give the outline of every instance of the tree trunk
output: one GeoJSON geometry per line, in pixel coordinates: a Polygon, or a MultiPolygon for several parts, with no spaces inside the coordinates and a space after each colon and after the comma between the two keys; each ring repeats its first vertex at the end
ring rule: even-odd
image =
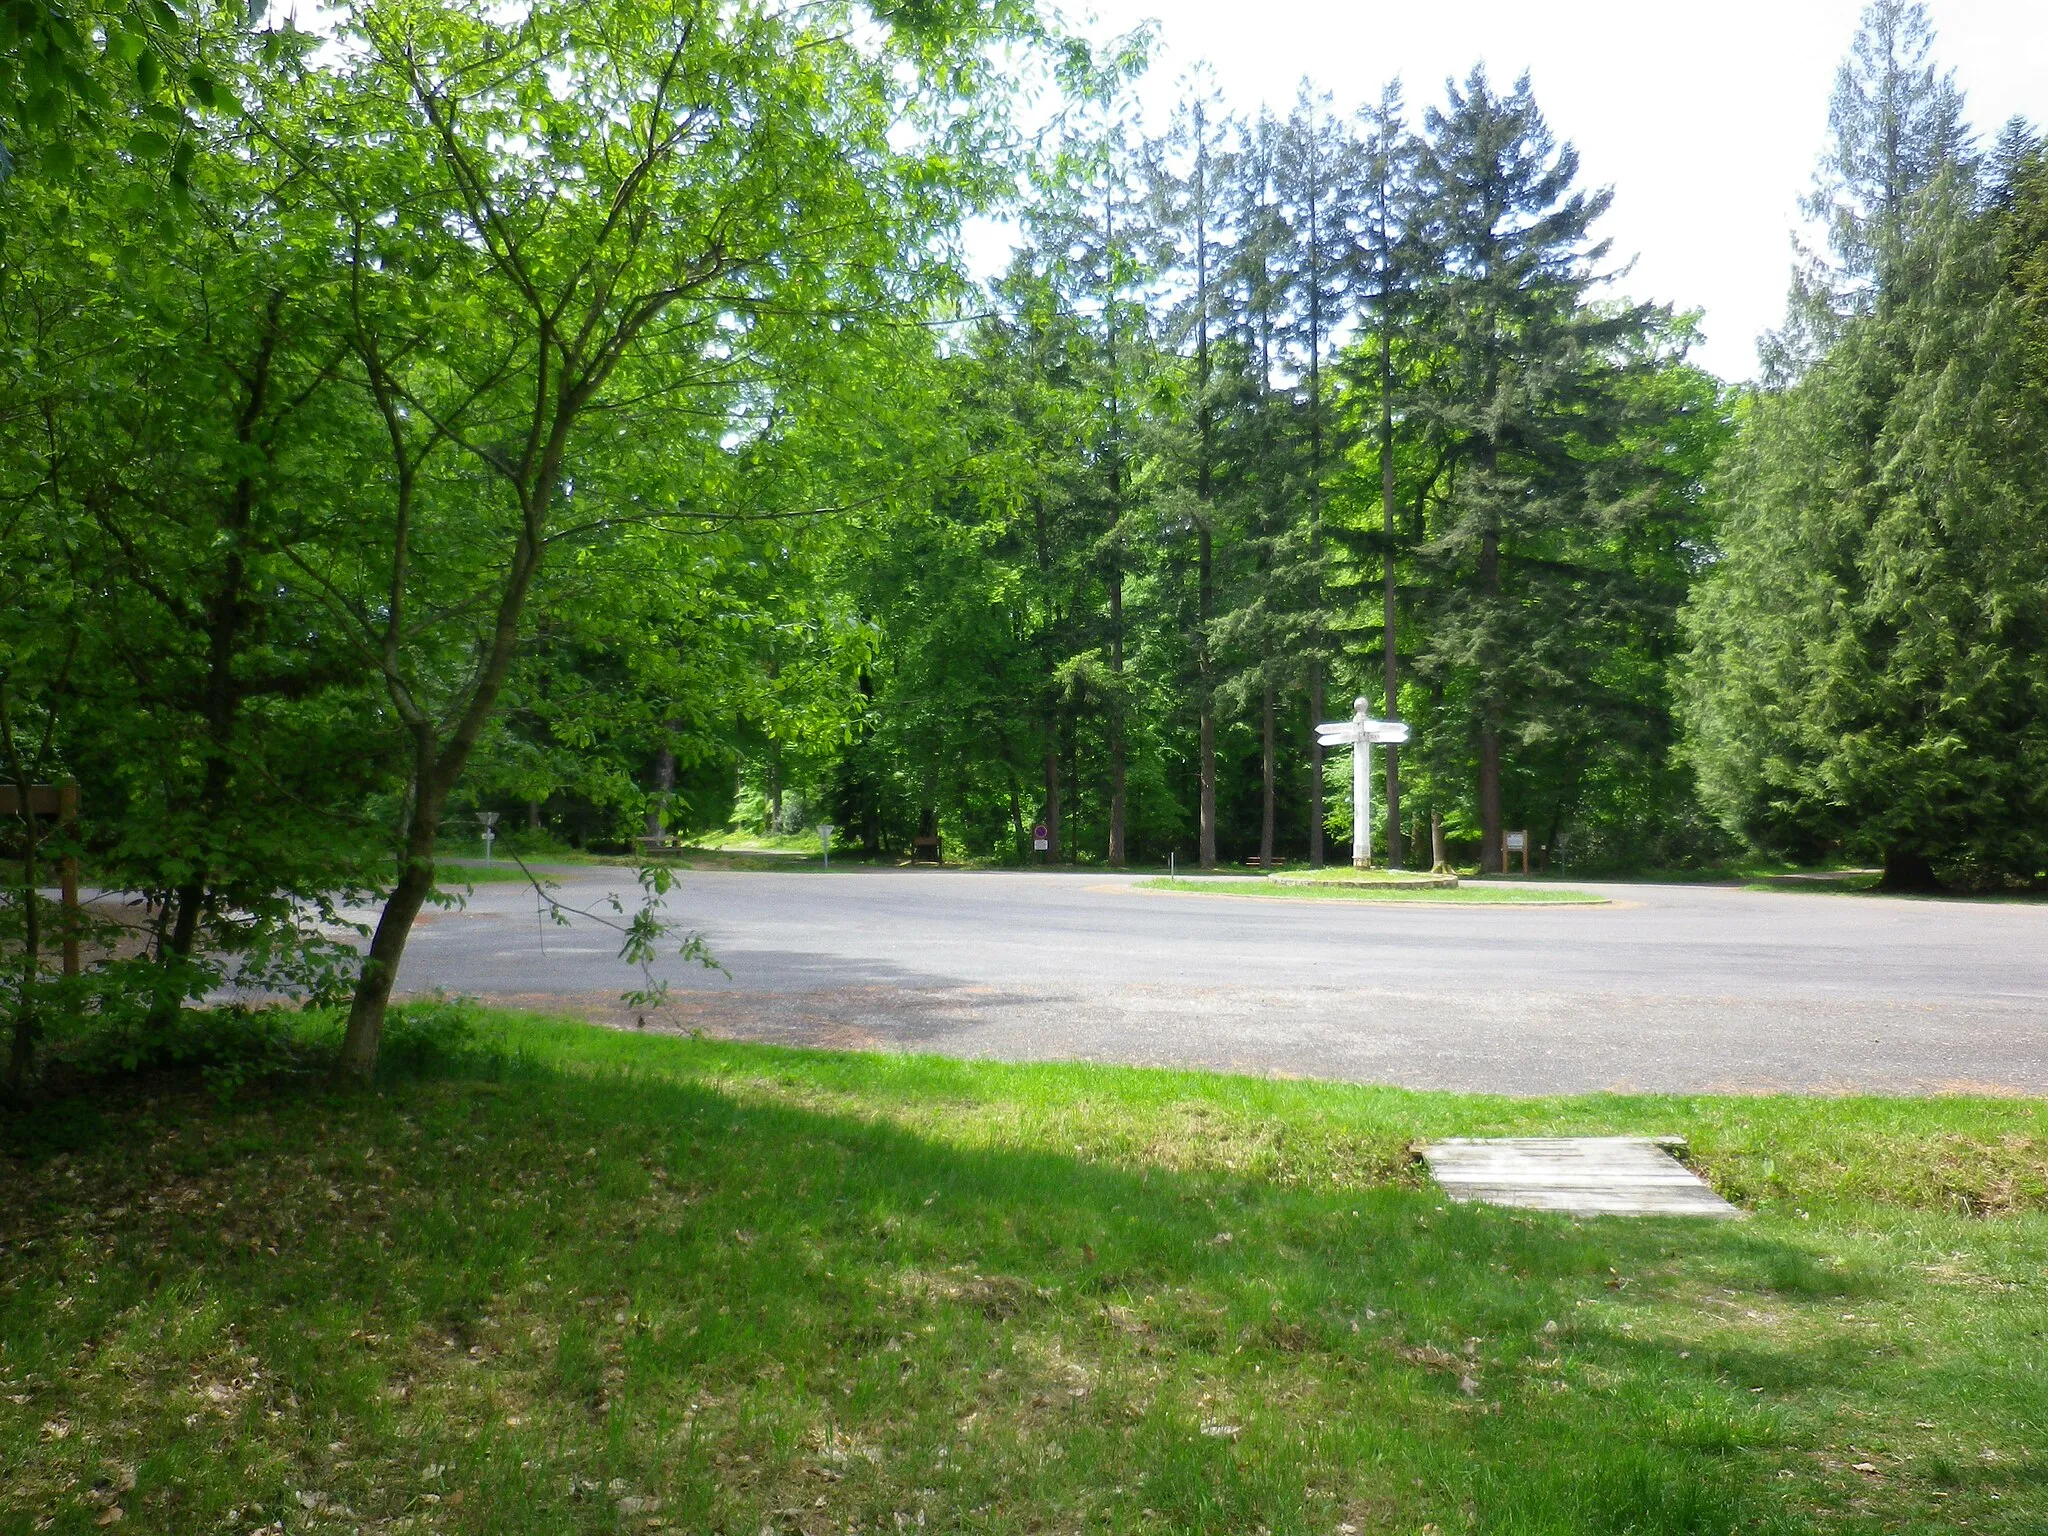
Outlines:
{"type": "MultiPolygon", "coordinates": [[[[1113,866],[1121,866],[1126,860],[1125,810],[1127,768],[1122,695],[1120,686],[1109,703],[1110,751],[1110,788],[1108,862],[1113,866]]],[[[1111,642],[1111,670],[1113,678],[1120,685],[1124,669],[1123,624],[1123,577],[1120,565],[1113,572],[1110,588],[1111,642]]]]}
{"type": "Polygon", "coordinates": [[[1261,870],[1270,870],[1275,857],[1276,715],[1275,693],[1271,683],[1266,683],[1262,697],[1262,821],[1260,851],[1261,870]]]}
{"type": "Polygon", "coordinates": [[[1310,753],[1309,861],[1312,868],[1321,869],[1325,862],[1324,837],[1324,748],[1316,728],[1322,723],[1325,701],[1322,663],[1319,659],[1310,663],[1308,689],[1310,753]]]}
{"type": "Polygon", "coordinates": [[[527,800],[526,805],[526,819],[528,832],[538,833],[541,829],[541,806],[539,800],[527,800]]]}
{"type": "Polygon", "coordinates": [[[1883,870],[1878,889],[1891,892],[1926,893],[1943,889],[1927,856],[1919,851],[1890,847],[1885,850],[1883,870]]]}
{"type": "MultiPolygon", "coordinates": [[[[1395,539],[1396,535],[1396,482],[1394,458],[1393,370],[1391,340],[1392,323],[1383,292],[1381,310],[1379,450],[1380,454],[1383,532],[1383,626],[1384,714],[1388,720],[1399,720],[1395,539]]],[[[1385,796],[1388,820],[1388,869],[1401,870],[1404,857],[1401,821],[1399,747],[1390,743],[1385,748],[1385,796]]]]}
{"type": "Polygon", "coordinates": [[[1479,735],[1478,796],[1480,805],[1482,840],[1479,868],[1482,874],[1505,874],[1504,845],[1500,787],[1500,740],[1498,731],[1488,722],[1481,725],[1479,735]]]}
{"type": "Polygon", "coordinates": [[[1441,815],[1432,809],[1430,816],[1430,828],[1433,874],[1447,874],[1452,871],[1448,861],[1441,815]]]}
{"type": "Polygon", "coordinates": [[[1059,752],[1051,738],[1053,730],[1048,727],[1048,743],[1044,756],[1045,820],[1048,836],[1047,862],[1058,863],[1061,851],[1061,826],[1062,814],[1059,752]]]}
{"type": "Polygon", "coordinates": [[[659,839],[664,831],[664,818],[675,781],[676,759],[670,743],[665,739],[656,756],[654,768],[655,803],[646,812],[644,823],[645,836],[659,839]]]}
{"type": "MultiPolygon", "coordinates": [[[[1483,874],[1505,874],[1500,771],[1500,709],[1493,676],[1482,677],[1478,701],[1479,729],[1478,795],[1482,840],[1479,871],[1483,874]]],[[[1500,591],[1500,537],[1498,528],[1489,525],[1482,534],[1478,573],[1479,584],[1487,609],[1495,608],[1500,591]]],[[[1481,665],[1489,671],[1495,658],[1485,657],[1481,665]]]]}
{"type": "Polygon", "coordinates": [[[435,870],[434,854],[446,790],[436,787],[437,774],[422,772],[416,785],[414,809],[400,875],[382,910],[352,1002],[338,1069],[343,1078],[366,1082],[374,1072],[388,1005],[412,926],[433,885],[435,870]]]}
{"type": "MultiPolygon", "coordinates": [[[[1384,716],[1390,720],[1399,720],[1399,674],[1397,640],[1397,587],[1395,561],[1396,512],[1390,400],[1383,400],[1391,384],[1384,373],[1381,441],[1383,537],[1383,628],[1384,716]]],[[[1384,771],[1388,826],[1388,868],[1402,870],[1404,861],[1399,758],[1399,745],[1390,743],[1385,748],[1384,771]]]]}
{"type": "Polygon", "coordinates": [[[1387,868],[1399,872],[1404,866],[1404,841],[1401,817],[1398,758],[1399,748],[1390,742],[1383,747],[1384,762],[1384,797],[1386,801],[1387,827],[1387,868]]]}
{"type": "MultiPolygon", "coordinates": [[[[1199,837],[1198,858],[1201,869],[1214,869],[1216,862],[1216,775],[1213,665],[1209,650],[1208,629],[1213,607],[1213,560],[1211,531],[1205,525],[1198,534],[1198,611],[1201,630],[1198,649],[1200,678],[1198,745],[1199,805],[1198,809],[1199,837]]],[[[1204,481],[1208,470],[1204,464],[1204,481]]]]}
{"type": "Polygon", "coordinates": [[[1199,866],[1208,871],[1216,867],[1216,791],[1215,718],[1212,710],[1204,709],[1199,722],[1200,757],[1199,866]]]}
{"type": "Polygon", "coordinates": [[[20,979],[7,1074],[9,1096],[18,1096],[24,1091],[40,1027],[39,1003],[41,927],[38,819],[30,803],[30,782],[22,777],[16,781],[27,835],[21,866],[24,925],[20,967],[20,979]]]}

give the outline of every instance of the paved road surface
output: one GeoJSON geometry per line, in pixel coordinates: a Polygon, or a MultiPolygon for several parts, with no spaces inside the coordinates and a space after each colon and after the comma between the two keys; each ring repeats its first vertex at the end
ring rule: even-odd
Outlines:
{"type": "MultiPolygon", "coordinates": [[[[686,873],[668,903],[676,919],[703,931],[731,976],[666,963],[674,995],[659,1026],[767,1040],[1023,1060],[1060,1059],[1188,1066],[1458,1089],[1505,1091],[1968,1091],[2048,1093],[2048,906],[1924,901],[1691,886],[1593,886],[1616,901],[1599,908],[1410,907],[1145,893],[1122,876],[924,871],[686,873]]],[[[529,889],[479,885],[467,910],[425,916],[401,972],[400,991],[441,989],[617,1020],[636,974],[615,959],[616,936],[594,925],[540,926],[529,889]]],[[[632,886],[625,870],[563,872],[562,899],[583,903],[632,886]]]]}

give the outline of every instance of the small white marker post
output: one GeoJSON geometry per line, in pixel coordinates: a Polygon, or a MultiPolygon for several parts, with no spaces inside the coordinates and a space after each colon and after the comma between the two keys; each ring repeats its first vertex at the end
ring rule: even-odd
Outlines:
{"type": "Polygon", "coordinates": [[[1354,700],[1354,716],[1348,721],[1322,723],[1317,726],[1318,743],[1325,747],[1351,747],[1353,751],[1353,799],[1354,803],[1353,868],[1364,870],[1372,867],[1370,761],[1371,744],[1404,744],[1410,737],[1410,727],[1404,722],[1373,719],[1367,699],[1361,696],[1354,700]]]}
{"type": "Polygon", "coordinates": [[[821,855],[824,868],[829,869],[829,851],[831,835],[834,829],[833,823],[821,822],[818,826],[821,843],[821,855]]]}

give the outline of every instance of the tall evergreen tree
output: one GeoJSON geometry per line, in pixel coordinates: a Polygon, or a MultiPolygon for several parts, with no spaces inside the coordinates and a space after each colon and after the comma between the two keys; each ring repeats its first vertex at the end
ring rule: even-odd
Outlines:
{"type": "Polygon", "coordinates": [[[1416,418],[1446,445],[1454,481],[1433,534],[1432,665],[1441,677],[1457,676],[1475,759],[1481,869],[1503,869],[1502,749],[1512,733],[1540,732],[1545,713],[1581,684],[1591,659],[1580,646],[1593,615],[1604,604],[1628,600],[1605,566],[1604,532],[1630,514],[1632,490],[1595,471],[1591,450],[1614,439],[1621,427],[1618,384],[1624,352],[1642,348],[1659,317],[1649,306],[1591,303],[1606,245],[1591,235],[1612,194],[1577,189],[1578,157],[1550,133],[1525,76],[1504,95],[1476,68],[1463,87],[1450,85],[1448,105],[1428,112],[1419,168],[1419,233],[1432,267],[1417,296],[1432,358],[1413,397],[1416,418]]]}
{"type": "Polygon", "coordinates": [[[1922,0],[1873,0],[1865,9],[1849,55],[1840,67],[1830,104],[1830,143],[1804,208],[1823,223],[1841,275],[1862,292],[1882,284],[1888,266],[1902,252],[1913,201],[1948,166],[1964,157],[1969,144],[1962,97],[1951,75],[1933,62],[1934,31],[1922,0]]]}
{"type": "Polygon", "coordinates": [[[1916,194],[1878,280],[1878,302],[1846,320],[1833,344],[1794,385],[1758,395],[1723,479],[1722,556],[1686,615],[1692,646],[1683,671],[1689,754],[1708,804],[1754,845],[1799,857],[1839,852],[1881,859],[1887,889],[2033,881],[2048,863],[2048,629],[2041,594],[2048,591],[2048,411],[2038,291],[2027,282],[2048,251],[2047,190],[2022,172],[2008,206],[1959,158],[1916,194]]]}
{"type": "MultiPolygon", "coordinates": [[[[1374,402],[1371,438],[1377,457],[1380,522],[1383,713],[1388,720],[1401,718],[1398,615],[1396,416],[1396,353],[1409,320],[1417,265],[1412,247],[1418,147],[1408,127],[1399,81],[1389,83],[1365,115],[1366,140],[1358,296],[1361,323],[1368,342],[1365,391],[1374,402]]],[[[1382,749],[1388,866],[1399,870],[1403,862],[1400,748],[1392,743],[1382,749]]]]}
{"type": "Polygon", "coordinates": [[[1166,313],[1165,342],[1183,352],[1188,383],[1177,409],[1169,409],[1160,425],[1173,445],[1166,456],[1190,506],[1188,517],[1195,543],[1195,591],[1191,625],[1197,729],[1196,786],[1199,866],[1209,870],[1216,865],[1216,719],[1217,663],[1211,629],[1217,614],[1217,489],[1220,411],[1228,382],[1217,365],[1230,235],[1228,208],[1230,122],[1206,82],[1196,83],[1154,159],[1153,176],[1158,228],[1176,286],[1166,313]]]}
{"type": "Polygon", "coordinates": [[[1361,192],[1361,149],[1325,98],[1305,86],[1278,139],[1275,188],[1280,219],[1288,239],[1278,254],[1286,285],[1283,364],[1300,399],[1296,431],[1301,440],[1290,455],[1298,484],[1292,497],[1301,527],[1302,561],[1297,576],[1301,611],[1297,621],[1308,718],[1308,859],[1313,868],[1324,863],[1324,750],[1313,729],[1325,714],[1325,682],[1333,642],[1325,612],[1330,597],[1325,560],[1325,504],[1329,479],[1344,456],[1342,429],[1347,418],[1332,410],[1339,325],[1349,309],[1359,257],[1357,223],[1361,192]]]}

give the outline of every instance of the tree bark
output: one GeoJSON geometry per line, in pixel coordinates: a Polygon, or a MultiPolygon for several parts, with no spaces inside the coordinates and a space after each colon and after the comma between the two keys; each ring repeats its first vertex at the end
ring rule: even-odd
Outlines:
{"type": "Polygon", "coordinates": [[[1885,850],[1883,870],[1878,889],[1891,892],[1922,893],[1943,890],[1928,857],[1921,851],[1890,847],[1885,850]]]}
{"type": "Polygon", "coordinates": [[[1121,682],[1124,669],[1123,624],[1123,574],[1120,563],[1113,570],[1110,588],[1111,636],[1111,671],[1119,687],[1110,704],[1110,788],[1108,862],[1114,867],[1126,862],[1126,839],[1125,818],[1127,769],[1121,682]]]}
{"type": "Polygon", "coordinates": [[[1432,873],[1438,874],[1450,873],[1441,815],[1432,809],[1429,816],[1432,854],[1432,873]]]}
{"type": "MultiPolygon", "coordinates": [[[[1482,874],[1505,874],[1501,778],[1500,702],[1494,691],[1494,677],[1486,676],[1481,680],[1478,706],[1478,796],[1482,838],[1479,867],[1482,874]]],[[[1482,533],[1478,575],[1483,601],[1491,617],[1500,593],[1500,536],[1498,528],[1489,524],[1482,533]]],[[[1488,657],[1481,662],[1490,671],[1493,658],[1488,657]]]]}
{"type": "Polygon", "coordinates": [[[1310,663],[1308,683],[1310,754],[1309,859],[1311,868],[1321,869],[1325,863],[1324,832],[1324,767],[1325,751],[1316,728],[1322,723],[1325,703],[1322,662],[1318,659],[1310,663]]]}
{"type": "MultiPolygon", "coordinates": [[[[1383,530],[1383,623],[1384,715],[1389,720],[1399,720],[1399,684],[1398,669],[1395,541],[1396,537],[1396,489],[1392,395],[1391,317],[1383,313],[1381,321],[1379,446],[1380,450],[1383,530]]],[[[1399,760],[1399,746],[1389,743],[1385,748],[1385,795],[1388,819],[1388,868],[1399,871],[1403,866],[1399,760]]]]}
{"type": "Polygon", "coordinates": [[[41,1031],[39,999],[42,930],[41,923],[39,849],[42,838],[40,821],[31,803],[32,779],[26,774],[16,773],[16,783],[26,835],[21,867],[21,889],[24,923],[19,986],[7,1072],[7,1088],[10,1096],[19,1096],[25,1089],[36,1043],[41,1031]]]}
{"type": "MultiPolygon", "coordinates": [[[[430,768],[417,774],[412,816],[407,831],[405,854],[394,889],[386,899],[355,991],[338,1067],[342,1078],[367,1082],[374,1072],[387,1009],[412,926],[433,884],[435,869],[434,853],[447,790],[438,784],[439,775],[430,768]]],[[[423,745],[418,756],[430,760],[430,750],[423,745]]]]}
{"type": "Polygon", "coordinates": [[[1276,716],[1276,702],[1274,687],[1268,682],[1264,687],[1262,697],[1262,821],[1260,851],[1261,870],[1270,870],[1275,857],[1276,716]]]}
{"type": "Polygon", "coordinates": [[[1059,753],[1053,737],[1053,728],[1048,725],[1048,742],[1044,757],[1045,819],[1048,836],[1047,862],[1058,863],[1061,852],[1061,818],[1062,814],[1059,753]]]}
{"type": "Polygon", "coordinates": [[[1200,756],[1199,866],[1208,871],[1216,867],[1216,800],[1215,719],[1212,711],[1204,710],[1199,723],[1200,756]]]}
{"type": "Polygon", "coordinates": [[[1216,866],[1216,789],[1214,668],[1209,638],[1214,602],[1214,576],[1212,518],[1215,420],[1211,400],[1211,355],[1209,335],[1209,247],[1207,221],[1208,155],[1205,109],[1198,100],[1194,109],[1196,144],[1195,178],[1197,321],[1196,331],[1198,452],[1197,469],[1198,640],[1198,863],[1204,871],[1216,866]]]}
{"type": "Polygon", "coordinates": [[[1500,739],[1498,731],[1489,723],[1482,723],[1479,733],[1478,790],[1482,828],[1480,871],[1485,874],[1505,874],[1503,829],[1500,790],[1500,739]]]}
{"type": "Polygon", "coordinates": [[[676,760],[671,744],[665,738],[655,757],[654,772],[655,803],[647,810],[644,820],[644,834],[650,838],[660,838],[664,831],[664,817],[675,782],[676,760]]]}

